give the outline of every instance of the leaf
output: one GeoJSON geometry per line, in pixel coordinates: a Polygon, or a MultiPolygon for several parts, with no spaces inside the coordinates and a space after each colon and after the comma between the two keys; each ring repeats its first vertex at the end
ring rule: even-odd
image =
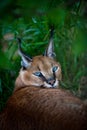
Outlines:
{"type": "Polygon", "coordinates": [[[17,46],[13,43],[12,43],[8,50],[7,50],[5,54],[7,55],[9,60],[11,59],[17,49],[17,46]]]}
{"type": "Polygon", "coordinates": [[[78,56],[87,50],[87,32],[84,31],[80,29],[77,29],[77,32],[75,40],[73,42],[73,46],[72,50],[73,48],[73,53],[77,56],[78,56]]]}
{"type": "Polygon", "coordinates": [[[13,66],[12,64],[5,54],[0,50],[0,67],[1,69],[5,69],[12,70],[13,66]]]}
{"type": "Polygon", "coordinates": [[[59,8],[55,8],[57,9],[53,9],[49,11],[48,12],[48,20],[52,23],[59,26],[63,26],[64,24],[66,14],[66,10],[59,8]]]}

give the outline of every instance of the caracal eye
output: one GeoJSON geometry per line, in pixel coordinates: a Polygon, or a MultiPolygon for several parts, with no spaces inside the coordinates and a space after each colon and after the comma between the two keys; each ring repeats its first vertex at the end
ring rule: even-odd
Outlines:
{"type": "Polygon", "coordinates": [[[53,72],[56,72],[58,70],[58,66],[54,66],[52,69],[53,72]]]}
{"type": "Polygon", "coordinates": [[[36,76],[41,77],[42,75],[43,74],[39,71],[38,71],[34,73],[32,73],[36,76]]]}

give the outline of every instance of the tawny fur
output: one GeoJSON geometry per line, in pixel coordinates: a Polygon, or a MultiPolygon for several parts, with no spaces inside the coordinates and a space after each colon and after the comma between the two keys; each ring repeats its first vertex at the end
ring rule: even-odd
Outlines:
{"type": "MultiPolygon", "coordinates": [[[[59,71],[55,73],[58,80],[61,79],[61,69],[60,64],[55,61],[49,58],[43,57],[44,56],[34,57],[31,67],[31,70],[30,68],[26,70],[21,70],[19,75],[16,81],[16,84],[15,89],[12,95],[9,99],[4,110],[3,111],[0,116],[0,130],[87,130],[87,107],[86,103],[85,103],[70,93],[64,90],[58,88],[54,89],[50,88],[51,89],[45,88],[41,88],[37,86],[34,86],[33,83],[29,82],[31,81],[38,84],[40,82],[41,85],[41,80],[36,77],[32,78],[31,73],[39,69],[38,68],[37,66],[44,72],[45,72],[52,68],[51,67],[49,63],[51,63],[59,66],[59,71]],[[37,67],[37,68],[34,68],[34,64],[37,67]],[[45,66],[42,65],[44,64],[45,66]]],[[[48,77],[50,76],[48,75],[47,75],[48,77]]],[[[50,75],[50,70],[49,73],[50,75]]]]}
{"type": "MultiPolygon", "coordinates": [[[[53,75],[52,68],[54,66],[58,66],[58,70],[59,71],[55,72],[57,82],[58,81],[60,81],[62,76],[61,73],[61,68],[60,64],[53,59],[45,56],[35,56],[33,59],[33,60],[30,67],[23,71],[21,68],[18,78],[16,80],[15,90],[20,88],[21,87],[32,85],[30,86],[36,86],[38,87],[44,84],[44,81],[43,81],[39,78],[34,75],[32,74],[37,71],[41,71],[44,76],[45,74],[45,76],[47,79],[51,77],[53,75]]],[[[58,85],[59,87],[59,84],[58,85]]]]}

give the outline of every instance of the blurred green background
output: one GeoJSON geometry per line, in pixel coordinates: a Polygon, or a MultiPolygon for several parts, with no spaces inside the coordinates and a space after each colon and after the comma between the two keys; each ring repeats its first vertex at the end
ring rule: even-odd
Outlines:
{"type": "Polygon", "coordinates": [[[16,37],[21,37],[22,41],[22,49],[27,53],[32,56],[34,56],[39,54],[43,54],[45,48],[46,48],[49,38],[49,25],[54,24],[55,26],[55,34],[54,38],[56,55],[57,55],[57,59],[60,63],[62,67],[63,81],[62,79],[61,86],[62,88],[67,89],[74,93],[76,95],[84,99],[87,98],[87,4],[86,0],[33,0],[35,1],[29,0],[1,0],[0,3],[0,111],[2,110],[8,98],[12,93],[14,87],[15,81],[20,69],[20,62],[21,60],[17,52],[18,48],[17,44],[16,37]]]}

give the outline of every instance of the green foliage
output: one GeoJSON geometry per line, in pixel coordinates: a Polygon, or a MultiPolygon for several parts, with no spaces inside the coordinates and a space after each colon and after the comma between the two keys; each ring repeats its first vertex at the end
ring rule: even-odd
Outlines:
{"type": "Polygon", "coordinates": [[[57,8],[56,9],[52,9],[47,12],[47,17],[46,15],[47,19],[47,22],[48,20],[50,24],[55,24],[53,25],[57,26],[58,29],[60,29],[64,26],[65,22],[66,14],[67,16],[67,11],[65,9],[57,8]]]}
{"type": "MultiPolygon", "coordinates": [[[[73,53],[77,56],[78,56],[82,53],[87,50],[87,30],[85,31],[81,29],[76,28],[77,33],[76,34],[75,39],[73,41],[73,53]]],[[[85,29],[85,28],[84,27],[84,29],[85,29]]]]}
{"type": "Polygon", "coordinates": [[[54,38],[56,55],[57,55],[57,60],[61,63],[63,76],[63,82],[61,82],[61,87],[65,88],[70,90],[76,94],[77,93],[79,89],[81,84],[81,80],[83,77],[87,77],[87,42],[86,44],[87,38],[87,20],[85,16],[86,10],[85,10],[87,2],[81,1],[79,0],[75,2],[76,1],[56,0],[48,0],[44,1],[38,0],[34,1],[28,0],[18,0],[14,2],[13,0],[5,0],[1,2],[0,7],[0,15],[1,13],[0,26],[1,31],[0,34],[0,67],[0,110],[2,109],[6,101],[11,94],[13,90],[16,77],[17,77],[20,67],[20,58],[18,55],[17,50],[18,48],[16,39],[17,37],[21,37],[22,41],[22,49],[28,54],[32,56],[32,57],[36,55],[43,54],[44,51],[47,45],[49,37],[49,26],[50,24],[54,24],[55,28],[55,34],[54,38]]]}

